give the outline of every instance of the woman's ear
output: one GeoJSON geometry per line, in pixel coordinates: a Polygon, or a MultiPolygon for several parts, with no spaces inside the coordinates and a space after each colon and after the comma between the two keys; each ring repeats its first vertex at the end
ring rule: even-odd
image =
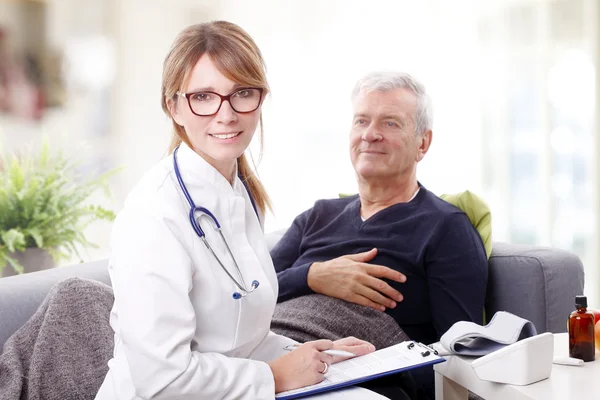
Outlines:
{"type": "Polygon", "coordinates": [[[183,122],[180,114],[177,102],[172,98],[167,98],[166,101],[167,107],[172,118],[178,125],[183,126],[183,122]]]}

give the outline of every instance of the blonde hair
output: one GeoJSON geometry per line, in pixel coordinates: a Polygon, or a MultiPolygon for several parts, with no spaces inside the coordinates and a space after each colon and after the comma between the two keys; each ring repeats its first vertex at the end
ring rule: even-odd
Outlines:
{"type": "MultiPolygon", "coordinates": [[[[183,142],[192,147],[184,128],[176,123],[172,118],[167,105],[167,99],[176,100],[177,93],[187,82],[193,68],[202,55],[208,54],[219,71],[230,80],[241,85],[262,88],[265,96],[269,92],[269,88],[266,77],[266,70],[262,54],[254,41],[242,28],[232,23],[224,21],[216,21],[189,26],[183,30],[176,38],[164,61],[163,70],[161,97],[162,110],[172,119],[174,133],[169,149],[169,154],[183,142]]],[[[237,160],[239,176],[246,185],[260,212],[264,214],[267,208],[272,209],[271,202],[264,187],[250,166],[246,155],[242,154],[237,160]]],[[[261,113],[260,120],[260,154],[262,157],[263,145],[263,122],[261,113]]]]}

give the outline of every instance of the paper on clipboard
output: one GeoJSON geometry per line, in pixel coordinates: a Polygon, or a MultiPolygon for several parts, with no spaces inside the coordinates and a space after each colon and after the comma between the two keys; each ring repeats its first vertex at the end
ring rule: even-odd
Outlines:
{"type": "Polygon", "coordinates": [[[407,341],[374,352],[369,354],[344,361],[330,366],[324,380],[317,384],[276,394],[276,399],[283,400],[290,400],[349,386],[383,376],[445,361],[442,357],[436,355],[426,347],[416,342],[407,341]]]}

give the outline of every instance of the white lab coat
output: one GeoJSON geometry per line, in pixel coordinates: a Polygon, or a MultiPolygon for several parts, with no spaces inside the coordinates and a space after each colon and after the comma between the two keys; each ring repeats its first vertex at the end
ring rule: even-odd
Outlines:
{"type": "MultiPolygon", "coordinates": [[[[294,341],[269,331],[278,292],[277,279],[261,227],[244,186],[238,178],[231,184],[215,169],[183,143],[177,155],[180,172],[190,194],[197,206],[205,207],[217,217],[248,288],[254,279],[261,283],[256,291],[239,300],[232,299],[232,294],[239,290],[210,253],[192,228],[189,219],[189,206],[175,177],[172,155],[164,159],[148,172],[128,197],[114,224],[111,241],[112,253],[109,264],[109,271],[115,296],[115,301],[110,317],[115,343],[113,358],[109,361],[109,371],[97,395],[96,400],[168,399],[274,399],[274,383],[272,374],[266,362],[284,354],[283,348],[294,341]]],[[[235,278],[237,273],[224,243],[205,218],[201,225],[212,248],[235,278]]],[[[370,397],[371,392],[357,388],[326,397],[348,398],[353,393],[362,399],[370,397]]]]}

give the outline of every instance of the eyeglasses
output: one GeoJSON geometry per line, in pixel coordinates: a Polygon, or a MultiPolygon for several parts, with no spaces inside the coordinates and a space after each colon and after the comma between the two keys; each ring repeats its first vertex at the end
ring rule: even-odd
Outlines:
{"type": "Polygon", "coordinates": [[[224,96],[214,92],[208,91],[188,93],[178,92],[176,94],[187,99],[189,107],[193,114],[200,116],[211,116],[216,114],[220,109],[224,101],[228,101],[232,109],[238,113],[247,113],[255,111],[260,105],[264,88],[240,88],[229,94],[224,96]]]}

